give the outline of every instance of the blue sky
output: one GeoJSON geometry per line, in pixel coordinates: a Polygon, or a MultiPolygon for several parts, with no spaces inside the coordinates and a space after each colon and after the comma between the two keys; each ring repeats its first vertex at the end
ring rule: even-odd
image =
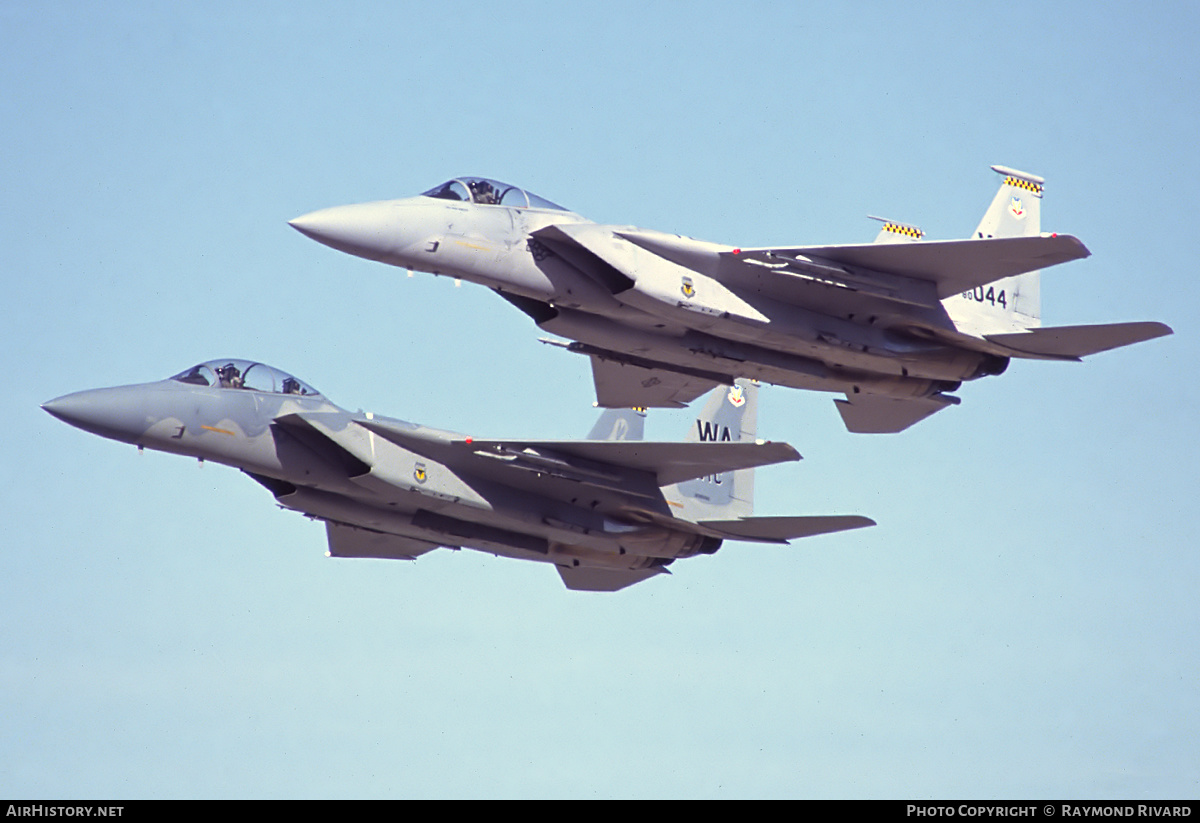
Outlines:
{"type": "MultiPolygon", "coordinates": [[[[547,4],[212,4],[0,2],[0,246],[7,375],[0,471],[5,550],[0,555],[0,791],[30,797],[1195,797],[1200,766],[1196,387],[1198,119],[1197,5],[1186,3],[855,4],[547,4]],[[274,507],[268,494],[233,470],[106,442],[52,420],[38,404],[72,390],[159,379],[205,359],[243,356],[290,370],[341,404],[480,435],[582,437],[594,419],[588,361],[537,343],[538,329],[488,291],[344,256],[299,236],[285,220],[324,206],[411,195],[458,174],[506,179],[589,216],[744,246],[869,241],[877,229],[866,213],[917,223],[934,239],[966,236],[994,193],[996,162],[1046,176],[1043,228],[1079,235],[1094,256],[1045,273],[1041,289],[1047,325],[1161,319],[1176,335],[1074,364],[1015,362],[1005,375],[964,385],[961,404],[896,437],[848,435],[827,395],[764,389],[759,432],[794,444],[807,459],[760,473],[761,514],[865,513],[880,526],[776,548],[738,544],[674,566],[674,574],[608,597],[567,592],[551,569],[471,552],[437,552],[414,564],[328,560],[320,526],[274,507]]],[[[689,414],[657,412],[649,436],[679,438],[689,414]]]]}

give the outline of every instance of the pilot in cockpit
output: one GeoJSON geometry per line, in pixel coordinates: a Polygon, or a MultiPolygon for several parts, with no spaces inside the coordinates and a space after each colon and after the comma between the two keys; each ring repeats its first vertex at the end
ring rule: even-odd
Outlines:
{"type": "Polygon", "coordinates": [[[492,184],[485,180],[477,180],[469,182],[473,201],[478,204],[482,204],[493,205],[498,204],[498,193],[492,184]]]}
{"type": "Polygon", "coordinates": [[[215,369],[219,379],[219,384],[221,388],[233,388],[240,389],[244,387],[243,379],[240,372],[232,362],[222,367],[215,369]]]}

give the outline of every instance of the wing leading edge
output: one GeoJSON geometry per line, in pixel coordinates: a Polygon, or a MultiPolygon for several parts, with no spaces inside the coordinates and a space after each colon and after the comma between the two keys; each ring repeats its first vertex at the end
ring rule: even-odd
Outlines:
{"type": "MultiPolygon", "coordinates": [[[[766,268],[786,279],[804,278],[856,291],[866,289],[879,296],[904,302],[922,303],[927,301],[916,287],[907,289],[895,277],[935,283],[937,298],[941,299],[1008,277],[1087,257],[1091,254],[1081,240],[1069,235],[1043,234],[1038,236],[877,244],[744,249],[720,254],[725,261],[739,261],[759,269],[766,268]],[[873,273],[883,274],[882,278],[872,277],[873,273]]],[[[739,267],[725,266],[721,271],[735,277],[739,267]]]]}
{"type": "MultiPolygon", "coordinates": [[[[799,460],[799,453],[787,443],[766,441],[748,442],[661,442],[601,440],[522,441],[516,440],[488,440],[454,435],[442,443],[459,454],[512,462],[514,467],[526,470],[542,466],[548,471],[575,473],[594,482],[621,480],[625,471],[643,472],[656,476],[658,485],[663,486],[713,474],[799,460]]],[[[357,421],[359,425],[402,446],[411,447],[424,445],[411,432],[390,422],[377,420],[357,421]]]]}
{"type": "Polygon", "coordinates": [[[457,441],[458,447],[493,456],[520,456],[532,453],[550,460],[575,458],[593,464],[600,464],[649,473],[656,476],[658,485],[664,486],[710,475],[799,460],[800,454],[789,444],[766,441],[748,442],[656,442],[634,441],[510,441],[473,439],[457,441]]]}

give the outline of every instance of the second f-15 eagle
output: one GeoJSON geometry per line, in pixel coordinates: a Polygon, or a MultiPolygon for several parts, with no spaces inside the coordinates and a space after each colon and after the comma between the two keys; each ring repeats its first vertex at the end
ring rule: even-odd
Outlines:
{"type": "Polygon", "coordinates": [[[371,414],[346,412],[296,377],[261,363],[224,359],[199,364],[164,381],[72,393],[45,403],[44,410],[80,429],[145,448],[190,456],[237,467],[271,491],[279,505],[325,522],[330,556],[412,560],[439,547],[464,548],[554,565],[568,589],[613,592],[663,573],[678,559],[716,552],[725,540],[783,544],[793,539],[875,525],[871,519],[855,515],[754,517],[754,468],[801,458],[790,445],[756,438],[756,385],[745,381],[712,393],[684,442],[643,442],[643,412],[606,409],[586,440],[485,440],[371,414]]]}
{"type": "Polygon", "coordinates": [[[741,248],[628,226],[601,225],[517,187],[484,178],[458,177],[415,197],[322,209],[289,221],[300,232],[338,250],[395,266],[450,276],[491,287],[559,339],[545,341],[591,357],[599,406],[679,407],[718,385],[743,377],[790,387],[845,394],[835,401],[849,431],[870,433],[897,432],[960,400],[952,394],[965,381],[1004,372],[1011,358],[1076,361],[1085,356],[1172,333],[1158,321],[1057,327],[1040,326],[1039,270],[1090,255],[1077,237],[1040,232],[1041,177],[995,165],[1004,180],[971,239],[927,242],[918,228],[886,220],[874,244],[741,248]]]}

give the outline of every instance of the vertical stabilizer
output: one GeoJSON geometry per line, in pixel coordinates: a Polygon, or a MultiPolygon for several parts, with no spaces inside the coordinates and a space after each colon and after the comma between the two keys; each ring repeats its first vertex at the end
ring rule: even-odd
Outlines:
{"type": "Polygon", "coordinates": [[[890,220],[872,215],[868,215],[869,219],[880,221],[882,225],[878,234],[873,242],[877,244],[886,243],[918,242],[925,234],[919,227],[890,220]]]}
{"type": "MultiPolygon", "coordinates": [[[[691,520],[728,519],[751,516],[753,509],[754,481],[753,468],[706,476],[663,488],[666,499],[682,505],[674,514],[691,520]]],[[[710,393],[702,410],[688,431],[686,442],[755,442],[756,433],[758,384],[745,379],[737,379],[733,387],[721,386],[710,393]]]]}
{"type": "Polygon", "coordinates": [[[979,238],[1036,236],[1040,231],[1040,204],[1043,194],[1044,178],[1001,166],[992,166],[993,171],[1005,176],[1000,188],[976,230],[974,237],[979,238]]]}
{"type": "Polygon", "coordinates": [[[587,440],[634,441],[641,441],[644,437],[644,425],[646,414],[644,409],[625,408],[621,409],[605,409],[588,435],[587,440]]]}
{"type": "MultiPolygon", "coordinates": [[[[1016,332],[1040,326],[1040,269],[1014,277],[1006,278],[945,299],[943,304],[959,331],[976,336],[991,334],[1016,332]]],[[[981,239],[1034,236],[1040,234],[1040,206],[1043,195],[1044,178],[1002,166],[991,167],[1004,178],[998,191],[972,237],[981,239]]]]}

